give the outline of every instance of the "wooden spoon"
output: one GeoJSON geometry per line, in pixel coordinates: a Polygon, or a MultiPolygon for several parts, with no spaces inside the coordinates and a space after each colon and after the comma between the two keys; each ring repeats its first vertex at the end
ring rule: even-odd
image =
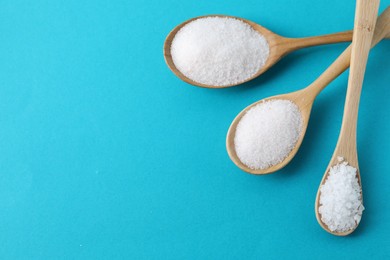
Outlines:
{"type": "Polygon", "coordinates": [[[307,47],[333,43],[346,42],[351,41],[352,37],[352,31],[349,31],[326,35],[313,37],[301,38],[288,38],[280,36],[253,22],[245,19],[231,16],[221,15],[210,15],[206,16],[199,16],[186,21],[176,27],[170,32],[165,41],[163,50],[165,61],[174,74],[184,81],[190,84],[201,87],[210,88],[222,88],[234,86],[251,80],[262,74],[277,62],[284,56],[293,51],[307,47]],[[270,49],[269,56],[266,62],[256,74],[241,83],[231,85],[217,86],[203,84],[194,81],[184,75],[176,68],[171,55],[171,44],[177,32],[185,25],[197,19],[208,17],[228,17],[237,19],[248,24],[266,38],[270,49]]]}
{"type": "MultiPolygon", "coordinates": [[[[345,104],[342,125],[338,141],[334,152],[327,169],[322,179],[320,186],[325,183],[331,167],[339,163],[338,157],[343,157],[348,164],[357,169],[357,176],[359,184],[361,184],[358,162],[356,140],[356,135],[358,111],[360,97],[368,55],[374,31],[379,5],[379,0],[357,0],[352,47],[351,62],[346,99],[345,104]]],[[[353,229],[343,232],[332,231],[328,229],[327,225],[322,222],[319,211],[319,201],[321,193],[319,187],[317,194],[315,205],[315,211],[317,219],[322,228],[332,234],[340,236],[345,236],[353,232],[359,223],[353,229]]]]}
{"type": "MultiPolygon", "coordinates": [[[[240,112],[233,121],[227,133],[226,144],[227,151],[232,161],[242,170],[254,174],[268,174],[276,171],[282,168],[290,162],[297,152],[301,144],[305,134],[310,116],[312,106],[315,99],[318,94],[332,81],[349,67],[351,54],[351,44],[315,81],[306,88],[290,93],[271,97],[261,100],[250,105],[240,112]],[[237,155],[235,150],[234,139],[237,125],[246,112],[254,106],[260,103],[272,99],[290,100],[298,106],[301,112],[303,123],[301,134],[294,148],[284,160],[280,163],[265,169],[261,169],[255,170],[248,167],[241,162],[237,155]]],[[[379,17],[376,25],[371,47],[374,46],[388,34],[390,33],[390,7],[388,7],[379,17]]]]}

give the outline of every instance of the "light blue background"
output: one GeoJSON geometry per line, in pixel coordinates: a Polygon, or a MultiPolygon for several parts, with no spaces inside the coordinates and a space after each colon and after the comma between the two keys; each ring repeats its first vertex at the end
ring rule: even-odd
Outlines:
{"type": "MultiPolygon", "coordinates": [[[[345,43],[301,50],[289,55],[260,78],[235,88],[215,90],[194,87],[179,80],[165,65],[162,50],[165,37],[176,25],[192,17],[208,14],[228,14],[253,20],[275,32],[288,37],[303,37],[347,30],[353,27],[355,5],[353,1],[328,0],[324,1],[301,0],[297,1],[274,0],[216,1],[66,0],[1,0],[0,8],[0,259],[365,259],[382,259],[390,257],[390,155],[390,89],[390,42],[382,42],[372,52],[369,59],[361,101],[358,134],[359,156],[366,210],[358,230],[347,238],[335,237],[322,230],[316,221],[313,208],[317,188],[334,149],[341,123],[348,73],[344,73],[319,95],[314,106],[306,137],[295,159],[281,171],[269,176],[255,176],[244,173],[230,161],[225,148],[225,136],[231,121],[246,106],[262,98],[299,89],[308,85],[349,45],[345,43]]],[[[390,0],[382,0],[380,11],[390,4],[390,0]]]]}

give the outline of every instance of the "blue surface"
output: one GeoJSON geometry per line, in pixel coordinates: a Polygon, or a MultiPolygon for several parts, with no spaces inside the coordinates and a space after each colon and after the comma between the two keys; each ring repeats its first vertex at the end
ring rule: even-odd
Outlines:
{"type": "MultiPolygon", "coordinates": [[[[252,176],[241,171],[230,161],[225,149],[225,138],[228,127],[237,113],[253,102],[272,95],[293,91],[308,85],[343,51],[347,43],[312,48],[298,51],[285,58],[260,78],[235,88],[213,90],[194,87],[179,80],[166,66],[162,54],[163,41],[170,30],[183,21],[195,16],[216,13],[238,16],[255,21],[275,32],[288,37],[302,37],[342,31],[353,28],[355,4],[351,1],[327,0],[314,3],[310,0],[290,1],[179,1],[101,0],[97,1],[2,0],[0,6],[0,259],[365,259],[384,259],[390,257],[390,173],[390,101],[390,42],[382,42],[372,52],[369,59],[360,108],[358,136],[359,155],[366,210],[358,230],[347,238],[334,237],[322,230],[316,221],[313,208],[317,188],[334,149],[341,123],[348,73],[344,73],[324,90],[316,101],[305,140],[295,159],[281,171],[269,176],[252,176]]],[[[382,0],[380,11],[390,4],[390,0],[382,0]]]]}

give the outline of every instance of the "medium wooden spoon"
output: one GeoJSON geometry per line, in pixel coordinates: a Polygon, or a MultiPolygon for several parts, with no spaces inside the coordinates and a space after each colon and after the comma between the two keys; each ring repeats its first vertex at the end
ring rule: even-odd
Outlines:
{"type": "Polygon", "coordinates": [[[206,16],[199,16],[186,21],[176,27],[170,32],[165,41],[163,49],[165,61],[174,74],[184,81],[190,84],[201,87],[210,88],[220,88],[231,87],[251,80],[257,77],[266,71],[284,56],[293,51],[307,47],[333,43],[346,42],[351,41],[352,37],[352,31],[349,31],[326,35],[313,37],[301,38],[288,38],[280,36],[253,22],[245,19],[231,16],[221,15],[210,15],[206,16]],[[196,82],[187,77],[176,68],[171,55],[171,44],[177,32],[185,25],[197,19],[204,18],[207,17],[225,17],[237,19],[250,25],[255,30],[265,37],[268,43],[270,49],[268,58],[265,63],[257,73],[244,81],[237,84],[220,86],[208,85],[196,82]]]}
{"type": "Polygon", "coordinates": [[[357,169],[357,176],[360,187],[361,183],[358,162],[356,137],[358,110],[361,92],[368,56],[373,35],[379,6],[379,0],[357,0],[355,17],[354,30],[352,45],[351,64],[348,82],[348,86],[344,110],[342,125],[338,141],[332,157],[323,177],[318,190],[315,205],[315,211],[318,222],[324,230],[332,234],[340,236],[344,236],[352,233],[360,222],[353,229],[343,232],[331,231],[326,224],[322,222],[319,210],[320,205],[319,201],[321,193],[320,190],[321,185],[324,184],[328,176],[330,168],[338,164],[338,157],[343,157],[348,164],[357,169]]]}
{"type": "MultiPolygon", "coordinates": [[[[310,116],[312,106],[315,99],[318,94],[332,81],[349,67],[351,54],[351,44],[314,82],[307,87],[298,91],[286,94],[271,97],[261,100],[250,105],[240,112],[233,121],[227,133],[226,144],[227,151],[232,161],[242,170],[254,174],[268,174],[276,171],[282,168],[290,162],[297,152],[301,144],[305,134],[310,116]],[[261,169],[255,170],[248,167],[240,161],[236,153],[234,141],[237,125],[246,112],[254,106],[262,102],[275,99],[290,100],[298,106],[301,112],[303,123],[301,134],[295,146],[286,158],[280,163],[265,169],[261,169]]],[[[388,7],[378,18],[372,42],[371,47],[375,46],[377,43],[390,33],[390,7],[388,7]]]]}

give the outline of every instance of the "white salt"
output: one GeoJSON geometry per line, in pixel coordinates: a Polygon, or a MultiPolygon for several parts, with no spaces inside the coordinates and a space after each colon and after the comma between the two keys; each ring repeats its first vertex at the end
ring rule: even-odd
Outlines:
{"type": "Polygon", "coordinates": [[[283,161],[295,146],[302,132],[302,117],[298,106],[288,100],[275,99],[273,100],[262,102],[249,109],[241,119],[237,126],[234,141],[236,154],[242,163],[252,169],[266,169],[283,161]]]}
{"type": "Polygon", "coordinates": [[[179,71],[187,77],[194,81],[202,84],[218,86],[224,86],[242,83],[256,74],[265,63],[269,55],[269,47],[267,42],[263,35],[254,30],[250,25],[238,19],[222,17],[208,17],[197,19],[187,24],[178,31],[173,40],[171,46],[171,53],[174,64],[179,71]]]}
{"type": "Polygon", "coordinates": [[[346,162],[342,162],[330,168],[328,176],[324,184],[320,188],[320,196],[319,201],[320,205],[318,210],[321,216],[322,222],[328,226],[329,230],[339,232],[345,232],[355,228],[359,224],[364,208],[362,201],[362,191],[357,178],[357,169],[351,166],[346,162]]]}

